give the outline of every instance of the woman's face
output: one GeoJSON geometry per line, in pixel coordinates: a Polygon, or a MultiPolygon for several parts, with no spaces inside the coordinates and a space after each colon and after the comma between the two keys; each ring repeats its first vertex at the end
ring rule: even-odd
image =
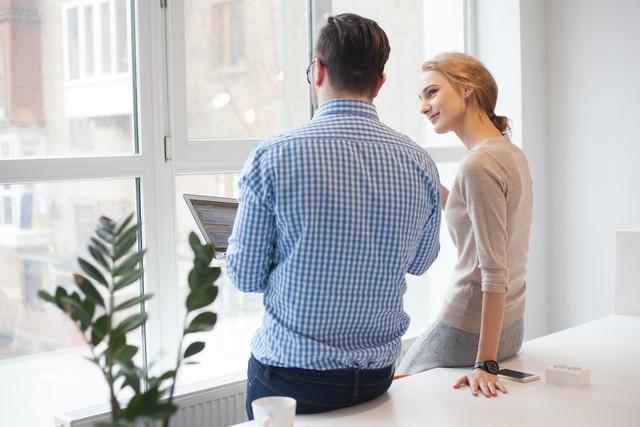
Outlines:
{"type": "Polygon", "coordinates": [[[452,86],[442,73],[435,71],[427,71],[422,73],[421,78],[421,91],[419,95],[422,102],[421,107],[421,113],[425,115],[430,121],[434,127],[435,132],[440,134],[456,130],[462,125],[466,107],[463,91],[459,90],[452,86]]]}

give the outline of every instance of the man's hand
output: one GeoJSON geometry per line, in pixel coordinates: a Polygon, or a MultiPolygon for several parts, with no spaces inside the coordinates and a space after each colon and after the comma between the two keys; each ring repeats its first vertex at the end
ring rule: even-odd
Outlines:
{"type": "Polygon", "coordinates": [[[496,375],[491,374],[481,369],[474,369],[474,370],[462,377],[454,384],[454,388],[458,389],[466,385],[470,386],[472,394],[476,396],[481,392],[487,397],[498,397],[498,390],[506,394],[507,390],[498,379],[496,375]]]}
{"type": "Polygon", "coordinates": [[[449,191],[445,186],[441,184],[440,187],[441,197],[442,205],[442,209],[445,209],[449,194],[449,191]]]}

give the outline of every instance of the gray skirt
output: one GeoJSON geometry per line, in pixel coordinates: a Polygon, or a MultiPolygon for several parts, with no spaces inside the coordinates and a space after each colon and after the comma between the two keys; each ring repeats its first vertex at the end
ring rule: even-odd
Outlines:
{"type": "MultiPolygon", "coordinates": [[[[439,367],[458,367],[473,366],[476,360],[479,338],[479,334],[475,334],[456,329],[436,321],[432,326],[421,335],[412,345],[396,369],[396,373],[403,374],[412,374],[439,367]]],[[[502,330],[499,346],[498,361],[514,356],[520,349],[523,341],[524,323],[523,319],[520,319],[502,330]]]]}

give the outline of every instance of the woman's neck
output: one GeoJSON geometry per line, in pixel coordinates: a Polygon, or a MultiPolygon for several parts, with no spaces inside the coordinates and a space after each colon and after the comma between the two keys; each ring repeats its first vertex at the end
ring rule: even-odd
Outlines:
{"type": "Polygon", "coordinates": [[[500,137],[502,134],[491,121],[486,114],[469,111],[465,114],[462,125],[454,132],[466,147],[469,150],[482,141],[487,139],[500,137]]]}

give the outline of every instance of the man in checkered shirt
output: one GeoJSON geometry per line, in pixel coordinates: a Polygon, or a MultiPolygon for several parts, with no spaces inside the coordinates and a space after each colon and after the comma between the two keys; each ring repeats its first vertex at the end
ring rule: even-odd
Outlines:
{"type": "Polygon", "coordinates": [[[402,308],[406,274],[423,275],[439,252],[440,200],[438,172],[431,157],[412,140],[381,123],[372,102],[385,81],[384,66],[391,50],[385,33],[375,22],[352,13],[329,17],[318,38],[314,58],[306,72],[313,89],[312,99],[318,107],[311,122],[261,142],[247,160],[240,178],[240,202],[227,254],[227,271],[234,284],[241,291],[262,293],[265,312],[262,325],[253,337],[248,368],[247,413],[252,418],[251,402],[256,398],[283,394],[297,399],[297,413],[319,412],[353,405],[379,396],[390,387],[401,338],[409,326],[409,317],[402,308]]]}

